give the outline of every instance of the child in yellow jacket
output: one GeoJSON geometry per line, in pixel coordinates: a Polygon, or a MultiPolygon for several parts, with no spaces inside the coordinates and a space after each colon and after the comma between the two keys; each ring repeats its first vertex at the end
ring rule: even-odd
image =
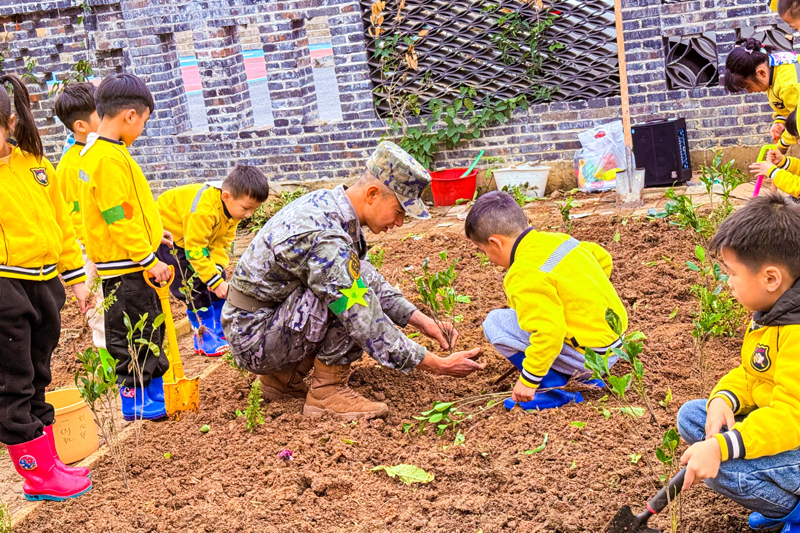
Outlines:
{"type": "Polygon", "coordinates": [[[18,473],[26,479],[23,488],[26,500],[62,500],[78,496],[92,488],[87,469],[70,468],[62,464],[55,450],[53,433],[54,407],[45,401],[45,391],[51,380],[50,360],[59,340],[61,327],[60,312],[67,298],[59,276],[71,287],[84,314],[89,307],[82,257],[65,202],[55,182],[55,170],[43,156],[42,144],[30,110],[29,95],[25,85],[15,76],[4,75],[0,77],[0,179],[4,186],[0,200],[0,359],[0,442],[4,443],[18,473]],[[13,89],[15,114],[12,114],[9,95],[4,86],[7,82],[13,89]],[[13,132],[16,143],[8,139],[13,132]]]}
{"type": "Polygon", "coordinates": [[[128,420],[166,417],[162,377],[169,367],[169,363],[161,348],[164,332],[163,324],[154,328],[154,321],[162,312],[157,293],[147,284],[143,274],[146,270],[158,283],[170,281],[170,268],[156,258],[155,252],[162,241],[169,242],[169,235],[164,232],[148,182],[139,166],[128,151],[128,147],[140,136],[154,106],[152,95],[142,80],[128,73],[108,76],[99,86],[95,98],[101,122],[96,134],[90,134],[81,152],[79,177],[82,182],[80,205],[84,223],[86,251],[102,279],[103,295],[114,293],[115,301],[103,315],[107,351],[117,360],[117,373],[121,388],[123,417],[128,420]],[[143,375],[141,383],[132,369],[126,315],[132,325],[147,315],[143,330],[135,335],[151,342],[160,349],[157,354],[148,348],[136,346],[137,359],[143,375]]]}
{"type": "Polygon", "coordinates": [[[768,45],[764,45],[756,39],[750,37],[740,45],[734,48],[727,57],[724,84],[727,90],[732,93],[740,92],[745,90],[749,93],[762,92],[767,93],[769,104],[773,110],[771,134],[773,141],[778,144],[780,150],[785,153],[789,146],[796,143],[796,137],[786,131],[786,117],[797,108],[800,91],[800,66],[797,55],[793,52],[779,51],[768,45]]]}
{"type": "Polygon", "coordinates": [[[681,407],[677,419],[679,433],[691,446],[680,459],[686,466],[684,489],[704,480],[708,487],[755,512],[750,518],[751,528],[779,530],[782,522],[800,525],[800,496],[797,492],[800,467],[800,311],[800,206],[779,194],[771,193],[751,200],[722,224],[710,244],[710,249],[719,253],[729,276],[728,283],[735,298],[754,315],[745,335],[741,351],[741,364],[724,376],[713,389],[708,400],[692,400],[681,407]]]}
{"type": "MultiPolygon", "coordinates": [[[[599,354],[606,354],[622,343],[606,321],[606,310],[611,309],[621,318],[623,329],[627,328],[627,313],[610,280],[612,261],[608,252],[595,243],[578,241],[566,234],[538,232],[529,226],[526,216],[514,199],[506,192],[492,192],[480,197],[473,206],[465,222],[466,235],[494,264],[508,269],[503,282],[510,309],[492,310],[483,324],[484,334],[497,350],[521,370],[511,398],[525,409],[544,409],[583,399],[574,393],[554,390],[536,392],[538,388],[551,389],[563,386],[571,376],[586,379],[584,349],[589,346],[599,354]]],[[[616,356],[611,355],[608,362],[610,367],[617,361],[616,356]]]]}
{"type": "MultiPolygon", "coordinates": [[[[754,175],[762,175],[772,180],[773,187],[795,198],[800,198],[800,159],[783,155],[779,150],[770,150],[765,161],[754,163],[750,165],[750,172],[754,175]]],[[[786,122],[786,131],[791,135],[797,136],[796,110],[788,115],[786,122]]]]}
{"type": "Polygon", "coordinates": [[[174,246],[161,245],[156,254],[161,261],[173,265],[176,275],[171,285],[171,293],[190,307],[186,312],[195,330],[194,345],[195,352],[207,356],[219,356],[227,350],[220,321],[220,314],[226,298],[228,285],[224,272],[229,263],[229,253],[239,222],[248,217],[267,199],[269,192],[268,179],[254,166],[239,165],[223,182],[185,185],[165,192],[156,200],[163,225],[173,236],[174,246]]]}

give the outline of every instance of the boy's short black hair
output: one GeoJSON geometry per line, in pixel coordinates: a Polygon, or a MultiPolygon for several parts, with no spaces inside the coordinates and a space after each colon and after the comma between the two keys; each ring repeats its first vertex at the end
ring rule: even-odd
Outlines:
{"type": "Polygon", "coordinates": [[[796,19],[800,18],[800,0],[778,0],[777,9],[778,14],[782,19],[787,13],[791,18],[796,19]]]}
{"type": "Polygon", "coordinates": [[[98,89],[90,82],[82,82],[80,83],[71,83],[66,86],[59,95],[55,103],[55,112],[60,121],[71,131],[74,131],[74,123],[79,120],[89,122],[91,114],[96,111],[95,95],[98,89]]]}
{"type": "Polygon", "coordinates": [[[107,115],[113,118],[126,109],[134,109],[140,114],[144,113],[145,109],[149,109],[150,113],[154,112],[155,103],[152,95],[144,82],[135,75],[127,73],[122,73],[109,76],[100,83],[95,96],[98,113],[101,119],[107,115]]]}
{"type": "Polygon", "coordinates": [[[244,196],[249,197],[260,203],[264,202],[268,198],[269,192],[269,185],[267,177],[255,166],[245,165],[237,165],[234,169],[223,182],[222,189],[230,192],[234,198],[238,199],[244,196]]]}
{"type": "Polygon", "coordinates": [[[788,116],[785,121],[785,127],[787,132],[794,137],[798,137],[797,119],[796,118],[797,113],[795,108],[788,116]]]}
{"type": "Polygon", "coordinates": [[[754,272],[771,263],[781,265],[788,269],[790,275],[796,279],[800,276],[800,204],[794,203],[792,199],[779,193],[771,193],[749,200],[745,206],[735,212],[722,223],[708,246],[712,252],[717,252],[723,248],[728,249],[734,253],[737,259],[754,272]]]}
{"type": "Polygon", "coordinates": [[[509,193],[501,191],[494,191],[483,195],[476,200],[465,221],[465,232],[468,239],[480,244],[487,244],[490,235],[501,235],[509,237],[516,237],[529,227],[529,222],[522,209],[509,193]]]}

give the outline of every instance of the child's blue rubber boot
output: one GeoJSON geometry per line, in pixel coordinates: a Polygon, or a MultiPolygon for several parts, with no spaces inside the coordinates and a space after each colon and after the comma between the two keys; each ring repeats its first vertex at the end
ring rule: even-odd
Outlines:
{"type": "Polygon", "coordinates": [[[194,331],[194,347],[195,353],[211,357],[216,357],[220,356],[228,350],[228,346],[227,342],[222,340],[214,333],[213,316],[214,312],[212,307],[201,311],[195,312],[187,309],[187,315],[190,321],[194,331]],[[201,323],[203,327],[201,331],[201,323]]]}
{"type": "MultiPolygon", "coordinates": [[[[556,388],[563,387],[569,380],[568,376],[551,369],[542,379],[539,386],[540,389],[554,389],[552,390],[542,390],[535,393],[533,399],[527,402],[520,403],[519,406],[525,410],[541,410],[555,408],[574,402],[579,403],[583,402],[583,398],[581,394],[577,392],[567,392],[556,388]]],[[[519,352],[509,359],[515,367],[521,370],[524,357],[524,352],[519,352]]],[[[509,398],[504,401],[504,406],[509,410],[518,404],[513,399],[509,398]]]]}
{"type": "Polygon", "coordinates": [[[148,396],[146,388],[134,388],[122,386],[120,390],[123,418],[127,421],[133,421],[138,419],[147,420],[153,420],[162,418],[167,416],[165,403],[153,400],[148,396]]]}
{"type": "Polygon", "coordinates": [[[164,402],[165,398],[163,384],[163,377],[152,378],[150,385],[146,389],[146,393],[148,397],[152,400],[159,402],[164,402]]]}
{"type": "Polygon", "coordinates": [[[768,518],[757,512],[751,514],[748,521],[751,529],[761,531],[781,531],[781,533],[800,533],[800,503],[788,515],[781,519],[774,519],[768,518]]]}
{"type": "Polygon", "coordinates": [[[221,315],[222,309],[225,303],[225,300],[213,301],[211,305],[213,312],[213,326],[214,332],[219,339],[225,340],[225,334],[221,324],[221,315]]]}

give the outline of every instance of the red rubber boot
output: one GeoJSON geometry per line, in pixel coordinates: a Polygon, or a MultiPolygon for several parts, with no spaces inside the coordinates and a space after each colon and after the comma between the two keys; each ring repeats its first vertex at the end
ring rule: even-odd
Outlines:
{"type": "Polygon", "coordinates": [[[91,480],[85,477],[67,474],[56,467],[55,460],[51,452],[49,440],[45,434],[33,440],[22,444],[7,446],[8,453],[18,473],[25,478],[23,490],[26,499],[32,501],[44,500],[61,501],[79,496],[89,491],[92,485],[91,480]]]}
{"type": "Polygon", "coordinates": [[[61,461],[57,453],[57,449],[55,443],[55,439],[53,431],[53,425],[44,427],[44,434],[47,436],[55,462],[57,468],[66,473],[72,475],[86,477],[91,477],[91,473],[89,469],[84,467],[72,467],[65,464],[61,461]]]}

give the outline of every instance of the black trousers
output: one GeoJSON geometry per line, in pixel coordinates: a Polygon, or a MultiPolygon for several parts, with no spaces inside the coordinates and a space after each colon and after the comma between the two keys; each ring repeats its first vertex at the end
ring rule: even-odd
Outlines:
{"type": "MultiPolygon", "coordinates": [[[[156,253],[159,260],[174,267],[175,271],[175,278],[170,288],[171,293],[178,299],[189,305],[189,301],[181,290],[183,287],[183,279],[193,276],[194,270],[185,253],[185,249],[181,248],[176,245],[171,249],[165,244],[161,244],[156,253]],[[175,256],[170,252],[174,250],[176,254],[175,256]]],[[[208,308],[214,302],[221,300],[196,276],[194,276],[191,283],[191,299],[196,309],[208,308]]],[[[225,280],[225,273],[220,274],[225,280]]]]}
{"type": "Polygon", "coordinates": [[[160,302],[155,290],[146,284],[142,271],[102,280],[103,294],[107,297],[114,291],[116,301],[104,315],[106,347],[110,354],[118,361],[116,367],[119,384],[128,387],[147,387],[152,379],[163,376],[169,367],[169,362],[162,349],[165,332],[164,324],[153,330],[152,323],[162,312],[160,302]],[[143,382],[139,383],[133,368],[128,339],[128,330],[124,319],[125,313],[129,318],[131,326],[135,326],[142,316],[147,315],[143,331],[134,333],[133,338],[134,348],[138,354],[137,360],[143,371],[143,382]],[[147,346],[136,343],[139,338],[154,344],[159,348],[159,356],[155,355],[147,346]]]}
{"type": "Polygon", "coordinates": [[[51,383],[50,357],[59,342],[61,323],[60,312],[65,302],[65,291],[60,280],[56,278],[46,281],[27,281],[0,277],[0,442],[9,445],[25,443],[42,435],[44,426],[54,423],[54,408],[45,401],[45,389],[51,383]]]}

